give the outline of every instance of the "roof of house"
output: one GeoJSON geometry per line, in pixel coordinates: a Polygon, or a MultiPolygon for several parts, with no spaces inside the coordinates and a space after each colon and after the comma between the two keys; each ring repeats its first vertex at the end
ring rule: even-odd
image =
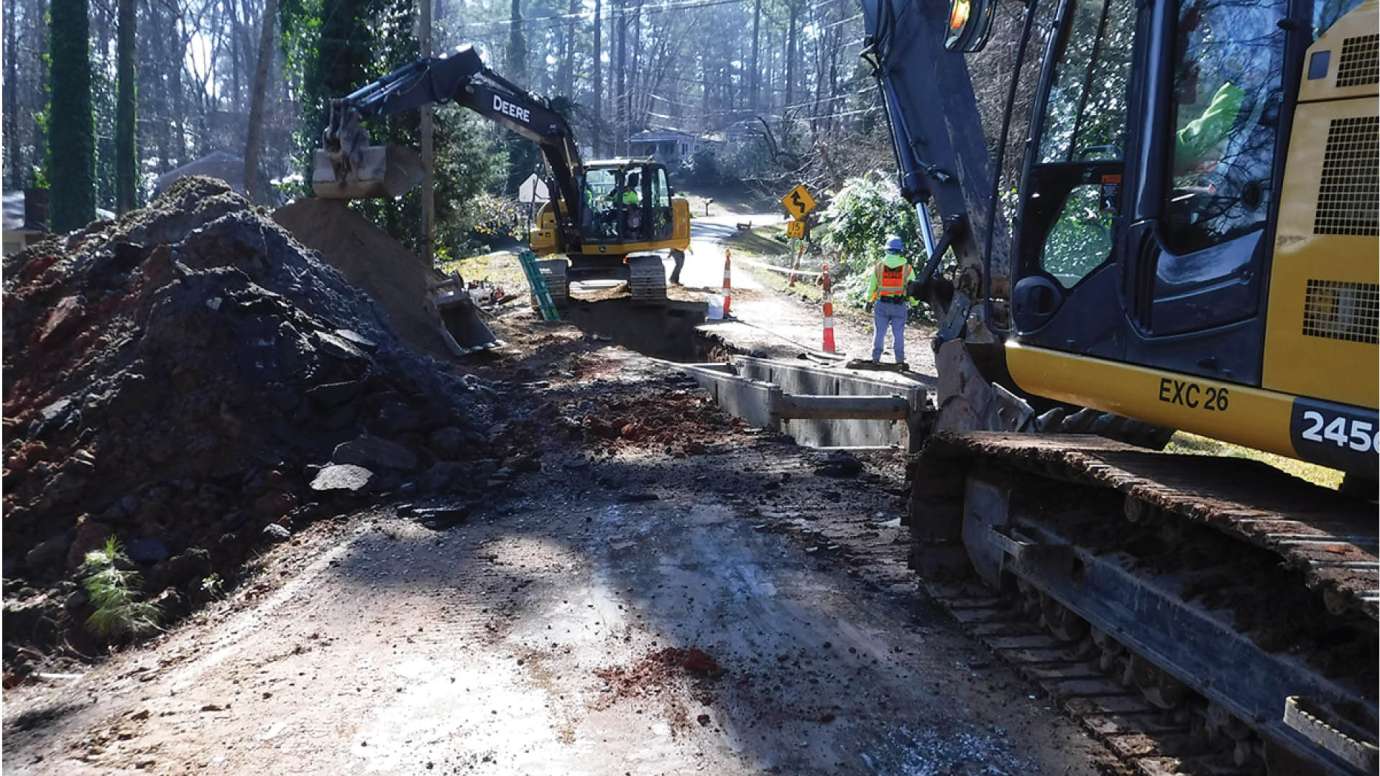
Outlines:
{"type": "Polygon", "coordinates": [[[697,138],[696,134],[675,130],[643,130],[631,135],[628,142],[659,142],[685,140],[692,140],[697,138]]]}
{"type": "Polygon", "coordinates": [[[242,158],[225,151],[217,150],[202,157],[158,176],[155,185],[155,193],[161,193],[181,178],[196,175],[204,175],[224,180],[237,191],[244,192],[244,163],[242,158]]]}

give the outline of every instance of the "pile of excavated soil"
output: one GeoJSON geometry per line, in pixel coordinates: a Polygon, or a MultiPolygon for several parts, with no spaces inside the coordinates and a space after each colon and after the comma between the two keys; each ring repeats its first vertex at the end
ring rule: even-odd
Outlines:
{"type": "Polygon", "coordinates": [[[145,596],[160,603],[168,619],[188,610],[211,587],[202,581],[216,573],[232,584],[239,565],[262,542],[281,540],[304,521],[358,507],[361,499],[475,489],[468,462],[488,452],[496,393],[471,375],[456,378],[405,345],[370,298],[219,180],[189,177],[141,210],[38,245],[5,260],[3,339],[4,476],[3,573],[6,584],[4,656],[9,677],[23,673],[31,655],[63,643],[79,654],[97,646],[82,627],[91,610],[76,575],[84,554],[114,534],[145,577],[145,596]]]}
{"type": "Polygon", "coordinates": [[[617,398],[600,401],[588,412],[567,421],[566,425],[586,439],[606,440],[604,449],[609,455],[620,446],[656,450],[679,457],[703,452],[708,445],[722,442],[726,434],[743,426],[742,421],[724,415],[713,401],[695,391],[674,389],[654,395],[634,398],[617,398]]]}
{"type": "Polygon", "coordinates": [[[440,274],[422,264],[422,260],[342,201],[316,198],[307,198],[278,209],[272,218],[303,244],[319,252],[323,259],[338,270],[349,283],[366,291],[382,308],[397,334],[412,347],[439,357],[448,357],[448,349],[424,305],[429,283],[440,279],[440,274]]]}

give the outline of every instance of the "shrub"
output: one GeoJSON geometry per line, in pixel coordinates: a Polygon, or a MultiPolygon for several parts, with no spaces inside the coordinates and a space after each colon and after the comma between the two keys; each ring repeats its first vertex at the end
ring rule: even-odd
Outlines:
{"type": "Polygon", "coordinates": [[[834,273],[836,295],[847,303],[860,306],[865,303],[868,284],[867,273],[882,257],[888,235],[899,235],[906,244],[906,256],[919,269],[926,257],[918,228],[918,219],[914,210],[901,196],[895,184],[875,173],[864,176],[849,179],[834,197],[821,217],[822,224],[820,241],[835,266],[834,273]]]}
{"type": "Polygon", "coordinates": [[[106,640],[128,636],[136,636],[157,629],[160,610],[155,604],[137,600],[137,590],[141,584],[138,573],[128,568],[130,563],[117,539],[110,536],[103,547],[87,553],[80,570],[84,577],[83,585],[94,611],[86,621],[87,629],[106,640]]]}

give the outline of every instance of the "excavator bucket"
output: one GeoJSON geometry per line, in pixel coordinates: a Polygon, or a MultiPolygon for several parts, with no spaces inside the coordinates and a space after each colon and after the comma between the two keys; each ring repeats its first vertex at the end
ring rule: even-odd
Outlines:
{"type": "Polygon", "coordinates": [[[315,195],[323,198],[344,199],[394,198],[421,184],[424,168],[420,155],[410,148],[396,145],[365,145],[357,147],[347,154],[336,153],[320,148],[314,151],[312,184],[315,195]]]}
{"type": "Polygon", "coordinates": [[[470,296],[459,276],[454,275],[430,286],[426,305],[429,312],[439,325],[443,339],[450,350],[457,355],[466,355],[479,351],[501,347],[504,343],[497,338],[480,316],[479,310],[470,296]]]}

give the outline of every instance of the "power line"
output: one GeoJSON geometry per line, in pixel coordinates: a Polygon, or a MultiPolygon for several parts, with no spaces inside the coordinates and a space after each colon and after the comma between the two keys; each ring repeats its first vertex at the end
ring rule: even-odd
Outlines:
{"type": "MultiPolygon", "coordinates": [[[[672,0],[671,2],[635,7],[624,6],[620,7],[606,6],[607,10],[601,13],[601,18],[612,21],[619,17],[636,17],[643,13],[652,14],[678,10],[688,10],[734,4],[745,4],[750,0],[672,0]]],[[[525,26],[543,22],[561,21],[578,18],[582,19],[592,15],[581,11],[573,13],[548,14],[544,16],[518,19],[517,23],[525,26]]],[[[515,21],[510,18],[485,21],[463,22],[447,26],[467,28],[511,26],[515,21]]],[[[817,8],[837,1],[835,0],[821,0],[802,10],[817,8]]],[[[863,14],[858,14],[845,21],[858,18],[863,14]]]]}

